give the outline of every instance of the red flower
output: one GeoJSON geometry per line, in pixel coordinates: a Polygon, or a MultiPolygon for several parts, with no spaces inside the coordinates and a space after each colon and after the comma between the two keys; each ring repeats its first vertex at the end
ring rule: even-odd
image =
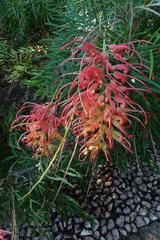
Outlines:
{"type": "MultiPolygon", "coordinates": [[[[67,98],[57,105],[50,104],[33,104],[28,106],[31,108],[30,114],[23,115],[19,112],[15,121],[14,125],[21,128],[25,127],[25,133],[21,135],[19,141],[25,142],[27,146],[31,147],[35,150],[35,155],[50,155],[54,150],[54,146],[53,141],[62,139],[59,133],[59,128],[64,126],[67,122],[73,119],[72,126],[72,132],[78,138],[81,145],[79,157],[85,159],[89,153],[92,161],[94,161],[98,155],[99,151],[103,151],[107,159],[109,159],[109,152],[114,146],[115,141],[121,144],[126,150],[131,151],[131,145],[129,141],[132,136],[129,132],[132,123],[132,119],[135,119],[141,123],[144,129],[148,119],[144,110],[139,104],[132,100],[131,95],[132,91],[140,91],[145,89],[133,87],[131,80],[132,79],[145,87],[148,92],[151,90],[139,79],[130,75],[131,69],[136,71],[143,76],[140,70],[142,66],[140,54],[135,50],[133,43],[117,44],[113,44],[109,45],[109,49],[112,56],[113,62],[111,62],[107,54],[98,50],[93,44],[86,43],[78,50],[84,52],[84,56],[76,59],[80,61],[80,71],[72,82],[66,83],[58,92],[59,96],[63,91],[68,92],[67,98]],[[141,63],[130,64],[129,61],[136,54],[141,63]],[[136,115],[140,114],[144,116],[144,124],[136,115]],[[56,111],[58,107],[60,117],[57,116],[56,111]]],[[[29,107],[25,106],[21,110],[29,107]]]]}
{"type": "Polygon", "coordinates": [[[54,139],[61,140],[61,136],[58,131],[58,129],[61,123],[60,119],[56,116],[56,111],[57,107],[56,105],[52,106],[49,102],[49,104],[28,104],[28,106],[25,104],[22,108],[18,113],[14,122],[11,127],[19,126],[19,130],[25,128],[25,133],[23,133],[19,139],[19,142],[25,142],[27,147],[32,147],[35,153],[35,156],[38,156],[40,154],[44,156],[50,155],[53,151],[54,147],[53,143],[54,139]],[[22,110],[26,110],[31,108],[32,110],[30,114],[28,114],[24,115],[20,114],[22,110]]]}

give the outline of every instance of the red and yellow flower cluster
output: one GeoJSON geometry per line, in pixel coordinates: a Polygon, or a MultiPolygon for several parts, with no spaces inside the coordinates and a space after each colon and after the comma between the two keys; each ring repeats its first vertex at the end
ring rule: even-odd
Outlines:
{"type": "MultiPolygon", "coordinates": [[[[28,107],[32,107],[32,111],[27,115],[21,115],[22,108],[18,113],[13,125],[17,126],[21,129],[25,126],[25,133],[21,135],[19,141],[25,142],[28,146],[33,148],[36,155],[50,155],[54,152],[53,142],[56,138],[59,142],[62,138],[59,132],[61,128],[65,127],[66,123],[72,119],[72,132],[78,139],[81,146],[79,156],[81,158],[86,158],[90,153],[90,158],[94,161],[101,150],[103,151],[107,159],[109,159],[109,153],[116,141],[129,151],[131,151],[131,145],[129,141],[132,136],[128,131],[131,125],[132,118],[138,120],[144,127],[147,122],[147,116],[143,108],[131,98],[133,90],[143,93],[150,90],[142,81],[132,75],[130,71],[135,71],[139,74],[144,75],[141,71],[143,67],[139,53],[135,49],[133,43],[121,44],[113,44],[109,45],[107,54],[98,50],[95,45],[87,43],[83,43],[79,50],[80,57],[75,59],[80,61],[80,70],[73,81],[63,86],[59,91],[57,95],[61,95],[62,91],[68,90],[68,94],[67,99],[61,101],[60,97],[55,104],[51,103],[39,105],[30,103],[28,107]],[[144,124],[136,115],[137,113],[144,116],[144,124]],[[136,81],[140,87],[136,88],[134,84],[136,81]],[[134,56],[138,61],[133,60],[134,56]],[[132,58],[132,65],[130,62],[132,58]]],[[[74,52],[72,59],[74,61],[74,52]]],[[[27,108],[26,104],[23,108],[27,108]]]]}

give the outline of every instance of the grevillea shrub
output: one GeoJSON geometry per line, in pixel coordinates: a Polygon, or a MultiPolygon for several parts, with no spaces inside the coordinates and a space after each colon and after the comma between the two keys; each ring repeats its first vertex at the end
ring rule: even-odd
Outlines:
{"type": "Polygon", "coordinates": [[[73,49],[71,57],[64,62],[71,61],[75,61],[76,65],[79,65],[79,71],[73,80],[58,90],[55,103],[40,104],[26,103],[17,114],[16,118],[12,126],[24,131],[19,140],[19,142],[25,143],[29,147],[33,148],[35,156],[41,155],[45,156],[49,156],[53,155],[56,149],[57,143],[61,141],[62,137],[60,133],[70,121],[70,129],[77,140],[79,144],[79,159],[85,159],[88,155],[93,162],[100,151],[103,151],[107,159],[110,160],[110,150],[114,147],[114,143],[117,142],[123,146],[127,151],[132,152],[130,140],[133,136],[129,133],[134,120],[138,121],[145,129],[148,118],[146,113],[142,106],[132,97],[141,92],[141,96],[144,97],[146,93],[151,93],[150,88],[142,81],[137,77],[133,76],[133,71],[147,79],[146,71],[148,71],[147,67],[143,66],[140,54],[137,52],[133,43],[115,44],[109,45],[107,53],[99,50],[95,45],[87,43],[82,43],[80,48],[73,49]],[[63,93],[67,91],[67,97],[62,100],[63,93]]]}

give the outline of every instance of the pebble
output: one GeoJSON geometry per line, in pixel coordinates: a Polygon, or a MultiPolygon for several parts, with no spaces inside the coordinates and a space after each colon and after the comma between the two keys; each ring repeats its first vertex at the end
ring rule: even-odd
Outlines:
{"type": "Polygon", "coordinates": [[[156,209],[158,211],[160,211],[160,205],[158,205],[156,209]]]}
{"type": "Polygon", "coordinates": [[[143,201],[140,203],[148,209],[152,208],[151,207],[151,204],[150,203],[146,201],[143,201]]]}
{"type": "Polygon", "coordinates": [[[94,201],[91,202],[91,203],[93,207],[97,207],[98,205],[98,203],[94,201]]]}
{"type": "Polygon", "coordinates": [[[101,229],[101,234],[104,235],[107,233],[107,226],[105,224],[101,229]]]}
{"type": "Polygon", "coordinates": [[[144,216],[147,215],[148,211],[146,209],[142,208],[140,208],[139,213],[140,216],[144,216]]]}
{"type": "Polygon", "coordinates": [[[108,226],[108,230],[110,230],[114,228],[115,224],[113,220],[111,219],[109,219],[107,226],[108,226]]]}
{"type": "Polygon", "coordinates": [[[84,222],[84,227],[87,229],[91,228],[91,223],[87,221],[84,222]]]}
{"type": "Polygon", "coordinates": [[[129,216],[125,216],[125,222],[130,223],[130,217],[129,216]]]}
{"type": "Polygon", "coordinates": [[[139,203],[141,199],[140,198],[137,194],[135,195],[134,196],[134,201],[135,203],[139,203]]]}
{"type": "Polygon", "coordinates": [[[130,224],[126,224],[125,227],[125,228],[129,234],[131,231],[131,225],[130,224]]]}
{"type": "Polygon", "coordinates": [[[101,219],[100,222],[101,227],[102,226],[106,224],[106,219],[101,219]]]}
{"type": "Polygon", "coordinates": [[[128,207],[127,207],[123,209],[124,214],[130,214],[131,213],[131,209],[128,207]]]}
{"type": "Polygon", "coordinates": [[[152,183],[148,183],[147,186],[147,187],[151,189],[152,187],[152,183]]]}
{"type": "Polygon", "coordinates": [[[144,217],[144,220],[147,225],[150,223],[150,219],[148,217],[144,217]]]}
{"type": "Polygon", "coordinates": [[[91,230],[83,229],[81,233],[80,234],[81,236],[85,236],[92,235],[92,231],[91,230]]]}
{"type": "Polygon", "coordinates": [[[79,224],[78,225],[76,224],[74,228],[75,230],[75,232],[76,234],[80,232],[81,230],[81,228],[79,224]]]}
{"type": "Polygon", "coordinates": [[[117,213],[121,213],[122,212],[121,208],[117,207],[116,212],[117,213]]]}
{"type": "Polygon", "coordinates": [[[149,213],[149,218],[151,221],[155,221],[159,219],[158,218],[155,214],[151,213],[149,213]]]}
{"type": "Polygon", "coordinates": [[[92,229],[94,232],[98,230],[96,229],[98,229],[100,224],[98,220],[96,219],[94,219],[92,225],[92,229]]]}
{"type": "Polygon", "coordinates": [[[136,216],[137,216],[137,213],[135,212],[131,212],[130,217],[132,223],[134,221],[136,216]]]}
{"type": "Polygon", "coordinates": [[[133,193],[132,192],[128,192],[127,194],[129,198],[132,198],[133,197],[133,193]]]}
{"type": "Polygon", "coordinates": [[[152,200],[151,194],[149,193],[148,192],[145,196],[145,199],[150,201],[151,200],[152,200]]]}
{"type": "Polygon", "coordinates": [[[104,205],[107,205],[112,199],[111,195],[110,197],[109,195],[105,201],[104,200],[104,205]]]}
{"type": "Polygon", "coordinates": [[[120,216],[116,219],[116,223],[119,227],[123,227],[124,223],[124,216],[120,216]]]}
{"type": "Polygon", "coordinates": [[[140,216],[137,216],[136,219],[136,224],[137,228],[139,228],[143,226],[145,226],[145,224],[143,220],[140,216]]]}
{"type": "Polygon", "coordinates": [[[105,198],[106,200],[106,195],[104,194],[103,193],[100,197],[100,200],[104,202],[105,198]]]}
{"type": "Polygon", "coordinates": [[[130,200],[127,200],[126,204],[130,206],[132,203],[133,205],[133,199],[128,199],[130,200]]]}
{"type": "Polygon", "coordinates": [[[105,218],[109,218],[111,214],[109,213],[111,212],[106,212],[105,214],[105,218]]]}
{"type": "Polygon", "coordinates": [[[94,214],[95,212],[95,216],[100,217],[101,215],[101,208],[99,207],[95,210],[94,214]]]}
{"type": "Polygon", "coordinates": [[[55,237],[55,240],[63,240],[64,238],[63,239],[63,234],[61,233],[55,237]]]}
{"type": "Polygon", "coordinates": [[[109,240],[113,240],[113,237],[111,233],[109,231],[106,236],[106,239],[109,240]]]}
{"type": "Polygon", "coordinates": [[[147,188],[145,184],[141,184],[143,185],[139,185],[139,189],[144,192],[147,192],[147,188]]]}
{"type": "Polygon", "coordinates": [[[160,219],[160,212],[157,212],[155,213],[158,218],[160,219]]]}
{"type": "Polygon", "coordinates": [[[103,237],[100,237],[100,240],[107,240],[103,237]]]}
{"type": "Polygon", "coordinates": [[[113,207],[113,203],[111,203],[107,206],[109,207],[107,208],[109,212],[111,212],[113,207]]]}
{"type": "Polygon", "coordinates": [[[88,236],[83,239],[85,240],[95,240],[93,239],[95,238],[91,237],[88,236]]]}
{"type": "Polygon", "coordinates": [[[134,181],[137,185],[141,185],[142,183],[142,178],[138,177],[136,177],[134,181]]]}
{"type": "Polygon", "coordinates": [[[98,239],[100,239],[100,235],[99,231],[96,231],[96,233],[95,231],[93,235],[94,239],[100,240],[98,239]]]}
{"type": "Polygon", "coordinates": [[[82,223],[84,220],[81,218],[75,217],[74,219],[75,223],[82,223]]]}
{"type": "Polygon", "coordinates": [[[127,231],[124,229],[119,229],[120,233],[124,236],[127,236],[127,231]]]}
{"type": "Polygon", "coordinates": [[[125,200],[127,199],[127,195],[123,194],[120,196],[120,199],[125,200]]]}
{"type": "Polygon", "coordinates": [[[136,232],[138,231],[136,225],[133,223],[131,223],[132,232],[134,233],[138,233],[136,232]]]}
{"type": "Polygon", "coordinates": [[[135,209],[136,212],[139,212],[140,208],[140,204],[138,205],[137,206],[135,209]]]}
{"type": "Polygon", "coordinates": [[[119,233],[118,229],[113,229],[112,231],[113,239],[115,240],[119,240],[119,236],[120,238],[119,233]]]}

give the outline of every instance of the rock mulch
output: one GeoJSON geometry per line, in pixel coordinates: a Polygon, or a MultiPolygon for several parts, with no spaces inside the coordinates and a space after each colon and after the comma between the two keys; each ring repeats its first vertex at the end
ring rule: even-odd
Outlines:
{"type": "MultiPolygon", "coordinates": [[[[160,228],[160,208],[160,174],[153,171],[145,164],[139,172],[135,163],[132,165],[132,171],[130,175],[121,174],[115,166],[106,164],[106,165],[100,167],[98,173],[92,183],[88,194],[86,194],[87,186],[81,189],[76,186],[74,194],[86,210],[94,216],[94,220],[90,222],[82,219],[80,217],[72,216],[65,220],[63,220],[54,208],[51,216],[52,224],[48,229],[44,229],[44,235],[48,233],[48,236],[38,237],[32,235],[32,230],[31,227],[27,234],[25,229],[22,228],[19,235],[20,240],[28,239],[41,240],[51,239],[60,240],[68,239],[75,240],[123,240],[121,239],[138,240],[156,240],[160,239],[160,234],[155,236],[159,237],[154,239],[152,232],[147,235],[151,238],[142,238],[143,230],[147,225],[152,226],[153,221],[160,228]],[[24,238],[24,232],[26,233],[24,238]]],[[[152,227],[146,228],[151,229],[152,227]]]]}

